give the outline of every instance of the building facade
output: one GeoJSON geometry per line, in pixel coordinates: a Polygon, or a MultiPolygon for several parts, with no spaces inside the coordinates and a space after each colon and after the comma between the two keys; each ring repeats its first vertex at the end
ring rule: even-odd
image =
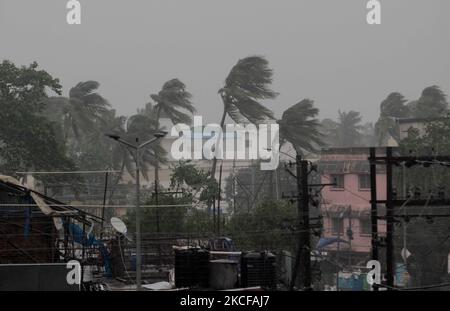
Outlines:
{"type": "MultiPolygon", "coordinates": [[[[370,199],[371,191],[369,164],[369,148],[332,148],[322,150],[318,164],[322,183],[335,183],[335,186],[328,186],[323,189],[321,207],[324,228],[323,237],[334,242],[327,245],[323,250],[342,261],[355,265],[364,262],[370,257],[371,243],[371,223],[370,212],[371,208],[370,199]]],[[[380,200],[386,197],[386,174],[378,168],[377,173],[377,195],[380,200]]],[[[385,232],[385,225],[381,223],[378,229],[380,233],[385,232]]]]}

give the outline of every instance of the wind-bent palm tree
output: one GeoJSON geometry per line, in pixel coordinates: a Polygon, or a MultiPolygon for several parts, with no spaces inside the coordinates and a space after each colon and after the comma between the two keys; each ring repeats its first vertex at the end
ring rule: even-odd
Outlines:
{"type": "Polygon", "coordinates": [[[320,110],[314,107],[314,102],[309,99],[304,99],[286,110],[283,114],[281,119],[277,121],[280,127],[280,149],[284,143],[290,142],[293,146],[298,154],[303,154],[303,150],[310,152],[316,152],[318,147],[325,145],[322,139],[324,135],[320,131],[320,121],[316,118],[320,110]]]}
{"type": "Polygon", "coordinates": [[[63,128],[64,138],[66,142],[73,137],[79,144],[82,139],[82,134],[90,133],[97,130],[96,124],[101,122],[104,114],[108,111],[110,106],[106,99],[105,99],[95,91],[99,88],[99,83],[95,81],[79,82],[75,87],[71,88],[69,92],[69,97],[51,97],[48,101],[46,110],[59,117],[63,128]]]}
{"type": "Polygon", "coordinates": [[[187,91],[184,83],[177,79],[173,79],[166,82],[158,93],[159,94],[152,94],[151,97],[154,101],[156,103],[153,108],[156,114],[156,120],[159,124],[159,120],[162,114],[163,115],[171,120],[175,124],[180,123],[191,124],[192,120],[191,115],[196,111],[191,101],[192,95],[187,91]],[[189,112],[189,115],[185,112],[189,112]]]}
{"type": "MultiPolygon", "coordinates": [[[[225,118],[228,114],[236,123],[252,123],[257,124],[274,119],[273,112],[262,105],[259,101],[267,99],[274,99],[278,94],[270,89],[270,85],[272,82],[273,71],[268,66],[268,62],[264,57],[258,56],[252,56],[239,60],[231,70],[225,81],[225,85],[218,92],[222,98],[223,106],[223,112],[220,123],[221,128],[224,129],[225,118]]],[[[218,158],[214,157],[211,172],[211,178],[215,178],[217,159],[218,158]]]]}
{"type": "MultiPolygon", "coordinates": [[[[165,83],[160,91],[156,94],[150,95],[153,100],[156,104],[155,105],[147,104],[144,110],[140,113],[154,120],[156,128],[160,128],[160,118],[163,116],[170,119],[173,124],[183,123],[186,124],[191,124],[192,120],[191,115],[196,111],[191,101],[192,95],[187,91],[184,83],[177,79],[171,79],[165,83]]],[[[154,165],[155,169],[155,184],[159,184],[159,162],[157,158],[154,165]]]]}
{"type": "Polygon", "coordinates": [[[377,140],[378,145],[382,146],[386,144],[388,139],[389,135],[397,139],[398,139],[398,126],[395,121],[395,118],[407,118],[410,114],[410,108],[405,104],[407,101],[402,94],[397,92],[393,92],[381,103],[380,108],[380,116],[378,120],[375,125],[375,133],[377,140]]]}
{"type": "Polygon", "coordinates": [[[354,111],[344,112],[339,111],[339,115],[338,126],[336,130],[336,140],[340,147],[354,147],[359,145],[361,137],[361,132],[362,127],[360,123],[362,119],[359,112],[354,111]]]}
{"type": "Polygon", "coordinates": [[[410,113],[409,108],[405,104],[407,101],[403,95],[397,92],[391,92],[387,97],[380,105],[380,116],[387,116],[399,118],[404,118],[408,117],[410,113]]]}

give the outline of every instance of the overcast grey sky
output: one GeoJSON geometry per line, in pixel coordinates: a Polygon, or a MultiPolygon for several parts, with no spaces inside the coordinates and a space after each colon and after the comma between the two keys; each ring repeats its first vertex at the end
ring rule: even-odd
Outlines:
{"type": "Polygon", "coordinates": [[[21,66],[36,61],[54,76],[60,78],[65,92],[79,81],[96,80],[101,83],[100,91],[121,114],[130,115],[149,100],[149,94],[157,92],[166,80],[176,77],[182,80],[193,95],[198,111],[210,122],[219,121],[222,105],[217,93],[229,71],[239,58],[255,54],[266,56],[275,72],[273,88],[281,94],[277,99],[266,104],[279,115],[291,105],[306,97],[314,99],[321,112],[321,117],[336,117],[338,109],[361,111],[366,121],[375,121],[378,115],[380,102],[392,91],[399,91],[409,99],[417,98],[424,87],[436,84],[441,86],[446,93],[450,93],[450,0],[382,0],[382,25],[372,27],[366,23],[366,0],[144,0],[82,0],[82,25],[70,26],[66,24],[66,0],[0,0],[0,59],[8,59],[21,66]]]}

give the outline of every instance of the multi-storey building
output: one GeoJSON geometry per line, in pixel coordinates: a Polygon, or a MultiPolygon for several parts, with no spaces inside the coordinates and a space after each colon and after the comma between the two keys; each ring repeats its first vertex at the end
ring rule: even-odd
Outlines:
{"type": "MultiPolygon", "coordinates": [[[[324,238],[331,242],[323,249],[333,257],[338,257],[340,262],[344,262],[353,265],[360,264],[367,261],[370,256],[371,242],[370,193],[369,152],[369,148],[331,148],[322,150],[318,163],[321,175],[321,183],[335,183],[335,185],[326,187],[321,192],[322,197],[321,208],[323,217],[324,233],[324,238]]],[[[386,192],[386,174],[379,169],[377,173],[377,195],[379,199],[385,198],[386,192]]],[[[380,233],[385,232],[385,227],[382,223],[378,229],[380,233]]]]}

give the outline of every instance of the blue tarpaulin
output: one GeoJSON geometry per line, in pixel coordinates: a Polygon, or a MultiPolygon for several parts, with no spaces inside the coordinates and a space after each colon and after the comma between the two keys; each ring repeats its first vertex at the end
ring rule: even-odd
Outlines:
{"type": "Polygon", "coordinates": [[[331,244],[339,242],[344,243],[350,244],[349,243],[349,242],[339,238],[335,238],[334,237],[330,238],[320,238],[320,239],[316,247],[317,249],[321,249],[331,244]]]}
{"type": "Polygon", "coordinates": [[[76,224],[72,223],[66,224],[66,227],[68,224],[68,229],[70,234],[72,234],[74,241],[85,246],[97,246],[99,249],[103,259],[105,270],[107,276],[111,276],[112,273],[109,254],[106,248],[102,242],[96,239],[92,233],[88,235],[81,227],[76,224]]]}

